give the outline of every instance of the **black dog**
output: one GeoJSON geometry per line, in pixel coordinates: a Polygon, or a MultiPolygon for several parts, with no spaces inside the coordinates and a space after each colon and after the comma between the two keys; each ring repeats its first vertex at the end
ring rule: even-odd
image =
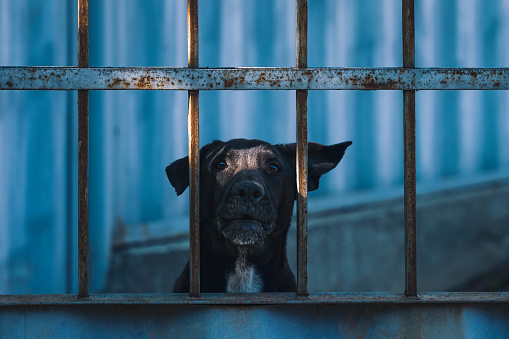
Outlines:
{"type": "MultiPolygon", "coordinates": [[[[228,142],[215,141],[203,147],[200,152],[201,169],[200,174],[200,259],[201,263],[200,282],[201,292],[257,292],[296,291],[295,278],[288,264],[286,250],[286,239],[297,194],[296,183],[296,155],[295,144],[282,144],[274,145],[258,140],[233,139],[228,142]]],[[[315,143],[308,143],[308,190],[312,191],[318,189],[320,176],[336,167],[351,142],[327,146],[315,143]]],[[[189,173],[188,156],[174,162],[166,168],[166,173],[177,194],[182,194],[189,185],[189,173]]],[[[189,292],[189,262],[175,284],[174,292],[189,292]]]]}

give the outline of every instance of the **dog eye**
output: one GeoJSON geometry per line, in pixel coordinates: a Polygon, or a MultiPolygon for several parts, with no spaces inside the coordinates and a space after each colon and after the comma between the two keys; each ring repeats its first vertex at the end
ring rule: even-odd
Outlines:
{"type": "Polygon", "coordinates": [[[216,163],[216,168],[220,170],[223,170],[227,168],[227,164],[225,160],[222,160],[216,163]]]}
{"type": "Polygon", "coordinates": [[[279,172],[280,168],[277,164],[273,163],[271,164],[270,164],[268,168],[271,173],[275,173],[279,172]]]}

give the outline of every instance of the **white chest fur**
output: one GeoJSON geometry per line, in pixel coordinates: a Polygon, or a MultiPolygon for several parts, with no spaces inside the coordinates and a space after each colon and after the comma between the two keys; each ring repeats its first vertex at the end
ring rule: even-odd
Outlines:
{"type": "Polygon", "coordinates": [[[236,261],[235,268],[228,276],[227,283],[227,293],[254,293],[261,292],[263,285],[263,283],[260,277],[255,268],[252,264],[248,263],[244,255],[240,255],[236,261]]]}

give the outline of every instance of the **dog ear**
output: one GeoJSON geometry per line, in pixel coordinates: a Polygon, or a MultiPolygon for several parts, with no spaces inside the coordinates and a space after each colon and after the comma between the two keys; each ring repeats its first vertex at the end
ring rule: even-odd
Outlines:
{"type": "MultiPolygon", "coordinates": [[[[181,195],[186,189],[189,185],[189,157],[187,156],[177,160],[172,163],[166,167],[166,173],[169,180],[171,184],[175,189],[177,195],[181,195]]],[[[216,148],[223,144],[223,142],[219,140],[215,140],[210,143],[202,147],[200,151],[200,162],[203,163],[207,156],[213,153],[216,148]]]]}
{"type": "Polygon", "coordinates": [[[350,141],[327,146],[316,143],[308,143],[308,191],[313,191],[319,188],[319,178],[324,174],[335,168],[343,157],[346,150],[353,142],[350,141]]]}
{"type": "MultiPolygon", "coordinates": [[[[346,150],[353,142],[349,141],[328,146],[317,143],[311,142],[308,143],[308,191],[318,190],[320,177],[324,174],[335,168],[343,157],[346,150]]],[[[293,157],[293,163],[295,166],[296,148],[295,143],[291,144],[281,145],[276,145],[276,148],[284,153],[289,154],[293,157]]]]}
{"type": "Polygon", "coordinates": [[[175,189],[177,195],[181,195],[186,189],[189,185],[189,157],[187,156],[177,160],[172,163],[166,167],[166,173],[169,180],[171,184],[175,189]]]}

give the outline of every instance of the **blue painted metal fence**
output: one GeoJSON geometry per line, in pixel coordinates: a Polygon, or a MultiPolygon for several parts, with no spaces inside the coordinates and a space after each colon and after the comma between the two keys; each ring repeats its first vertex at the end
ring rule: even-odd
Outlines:
{"type": "MultiPolygon", "coordinates": [[[[59,293],[76,291],[76,214],[77,120],[74,93],[0,91],[0,269],[0,293],[59,293]]],[[[113,230],[139,223],[161,223],[170,233],[185,229],[187,225],[174,216],[186,216],[186,199],[176,199],[162,171],[168,163],[186,153],[187,137],[185,92],[91,92],[90,127],[91,291],[101,291],[104,281],[113,230]]],[[[486,171],[507,171],[509,162],[509,100],[507,92],[418,92],[417,97],[417,153],[418,179],[423,183],[447,177],[473,176],[486,171]]],[[[327,143],[354,139],[356,150],[347,164],[326,179],[322,194],[362,190],[382,190],[402,185],[401,92],[369,92],[319,91],[309,93],[309,140],[327,143]]],[[[91,66],[186,66],[186,2],[154,1],[104,2],[90,0],[91,66]]],[[[295,51],[295,10],[293,1],[209,1],[201,0],[201,67],[293,66],[295,51]]],[[[417,67],[507,67],[509,58],[509,6],[507,0],[417,1],[417,67]]],[[[400,1],[329,1],[309,3],[309,67],[399,66],[401,52],[400,1]]],[[[34,0],[0,0],[0,46],[9,46],[0,49],[0,65],[45,66],[75,64],[76,8],[73,2],[61,0],[45,3],[34,0]]],[[[259,138],[274,142],[293,142],[295,127],[295,101],[292,93],[282,91],[226,92],[202,92],[201,141],[238,137],[259,138]]]]}

